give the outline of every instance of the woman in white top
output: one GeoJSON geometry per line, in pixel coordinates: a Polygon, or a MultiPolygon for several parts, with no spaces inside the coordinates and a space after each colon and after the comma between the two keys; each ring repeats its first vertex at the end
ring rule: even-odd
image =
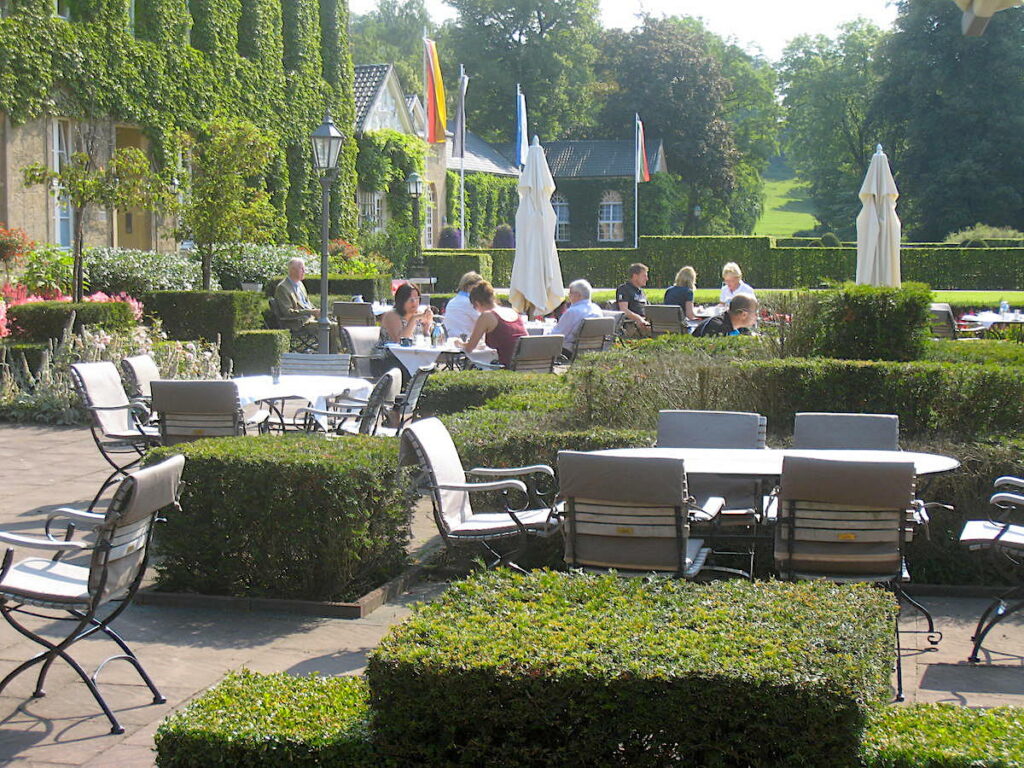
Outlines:
{"type": "Polygon", "coordinates": [[[751,286],[742,281],[742,272],[739,266],[733,262],[726,263],[722,270],[722,274],[723,284],[720,295],[720,304],[727,306],[735,295],[744,294],[756,299],[755,293],[751,286]]]}

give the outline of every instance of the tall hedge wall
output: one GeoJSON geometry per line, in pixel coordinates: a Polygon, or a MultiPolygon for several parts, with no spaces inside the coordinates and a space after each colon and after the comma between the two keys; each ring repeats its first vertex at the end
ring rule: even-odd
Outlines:
{"type": "MultiPolygon", "coordinates": [[[[0,108],[16,125],[52,114],[78,119],[93,118],[138,125],[149,138],[156,163],[174,174],[177,161],[176,135],[181,131],[195,131],[214,114],[247,118],[277,138],[281,156],[264,181],[287,224],[290,242],[316,244],[319,240],[319,184],[311,170],[311,151],[308,138],[329,105],[336,123],[351,137],[354,118],[351,59],[347,39],[347,3],[324,0],[136,0],[134,32],[129,22],[127,0],[73,0],[70,22],[54,16],[54,0],[19,0],[9,3],[9,15],[0,21],[0,108]]],[[[355,233],[355,142],[348,141],[340,161],[341,171],[335,188],[332,229],[351,235],[355,233]]]]}
{"type": "MultiPolygon", "coordinates": [[[[518,199],[518,177],[503,177],[482,173],[466,173],[465,178],[465,216],[466,238],[465,246],[479,248],[490,244],[497,226],[504,224],[514,225],[518,199]]],[[[446,212],[448,224],[458,230],[460,219],[459,197],[460,181],[458,172],[449,170],[447,174],[446,195],[446,212]]]]}

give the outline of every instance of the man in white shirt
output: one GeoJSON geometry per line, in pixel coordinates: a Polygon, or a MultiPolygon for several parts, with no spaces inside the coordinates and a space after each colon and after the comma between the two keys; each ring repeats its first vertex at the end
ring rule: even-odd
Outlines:
{"type": "Polygon", "coordinates": [[[483,280],[482,276],[475,272],[469,272],[463,275],[459,283],[456,296],[449,301],[445,309],[444,318],[444,327],[449,338],[453,338],[470,335],[480,313],[472,305],[469,299],[469,291],[483,280]]]}
{"type": "Polygon", "coordinates": [[[571,355],[571,350],[585,319],[604,317],[604,313],[598,305],[591,301],[592,287],[588,281],[582,279],[571,282],[568,288],[568,296],[570,305],[560,318],[550,333],[564,335],[563,350],[567,355],[571,355]]]}

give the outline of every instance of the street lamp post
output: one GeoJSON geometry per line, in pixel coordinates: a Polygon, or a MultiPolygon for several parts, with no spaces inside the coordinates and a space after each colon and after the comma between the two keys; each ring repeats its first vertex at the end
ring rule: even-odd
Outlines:
{"type": "Polygon", "coordinates": [[[418,173],[414,172],[406,178],[407,191],[412,200],[412,212],[416,235],[414,257],[409,269],[410,277],[427,277],[427,271],[422,259],[422,242],[420,212],[419,202],[423,192],[423,181],[418,173]]]}
{"type": "Polygon", "coordinates": [[[314,167],[321,174],[320,179],[322,190],[320,292],[320,314],[318,326],[318,352],[322,354],[330,354],[330,322],[328,310],[328,284],[329,262],[328,250],[330,213],[330,189],[338,174],[337,162],[346,136],[335,127],[328,109],[322,124],[311,135],[314,167]]]}

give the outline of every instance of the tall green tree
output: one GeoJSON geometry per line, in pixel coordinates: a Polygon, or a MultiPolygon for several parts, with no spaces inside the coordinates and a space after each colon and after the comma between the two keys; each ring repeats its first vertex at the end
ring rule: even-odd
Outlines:
{"type": "Polygon", "coordinates": [[[441,33],[441,53],[447,76],[454,83],[458,63],[464,64],[471,79],[471,95],[467,101],[467,122],[473,131],[492,141],[509,140],[515,125],[515,86],[520,83],[527,97],[530,133],[539,135],[542,141],[576,136],[592,123],[594,115],[594,65],[599,28],[599,9],[597,0],[518,0],[514,4],[503,0],[448,0],[458,15],[441,33]]]}
{"type": "Polygon", "coordinates": [[[354,65],[393,63],[403,87],[407,93],[422,93],[423,46],[422,41],[424,30],[431,31],[433,27],[423,0],[379,0],[377,8],[365,14],[353,16],[350,28],[350,43],[354,65]]]}
{"type": "Polygon", "coordinates": [[[881,51],[885,76],[874,104],[876,113],[899,137],[899,153],[894,169],[901,193],[899,210],[906,231],[916,240],[941,240],[946,234],[979,223],[1024,229],[1024,155],[1019,151],[1024,122],[1024,11],[1002,11],[980,38],[968,38],[960,34],[960,13],[954,4],[940,0],[916,0],[901,3],[894,34],[881,51]]]}
{"type": "Polygon", "coordinates": [[[685,187],[686,204],[681,220],[682,231],[687,234],[707,231],[704,210],[711,211],[714,205],[726,207],[736,188],[736,171],[741,160],[727,116],[726,102],[731,92],[731,87],[705,36],[683,19],[656,19],[648,17],[638,29],[626,34],[614,34],[606,38],[602,78],[611,83],[602,113],[601,124],[607,127],[611,138],[631,137],[634,113],[641,113],[647,136],[662,138],[672,171],[679,175],[685,187]]]}
{"type": "Polygon", "coordinates": [[[871,106],[881,80],[877,57],[884,33],[876,26],[862,19],[842,25],[835,40],[822,35],[796,37],[786,48],[779,69],[786,116],[786,150],[799,178],[806,183],[822,227],[848,238],[854,232],[856,215],[860,207],[858,192],[876,144],[882,141],[893,160],[893,149],[887,139],[891,137],[872,116],[871,106]]]}
{"type": "MultiPolygon", "coordinates": [[[[210,290],[212,255],[218,245],[245,242],[280,242],[284,237],[284,223],[280,211],[274,206],[265,184],[264,176],[278,152],[277,145],[270,136],[248,121],[218,118],[207,124],[192,148],[192,178],[185,195],[181,223],[182,232],[194,242],[201,257],[204,289],[210,290]]],[[[187,148],[191,140],[186,136],[182,140],[187,148]]]]}

